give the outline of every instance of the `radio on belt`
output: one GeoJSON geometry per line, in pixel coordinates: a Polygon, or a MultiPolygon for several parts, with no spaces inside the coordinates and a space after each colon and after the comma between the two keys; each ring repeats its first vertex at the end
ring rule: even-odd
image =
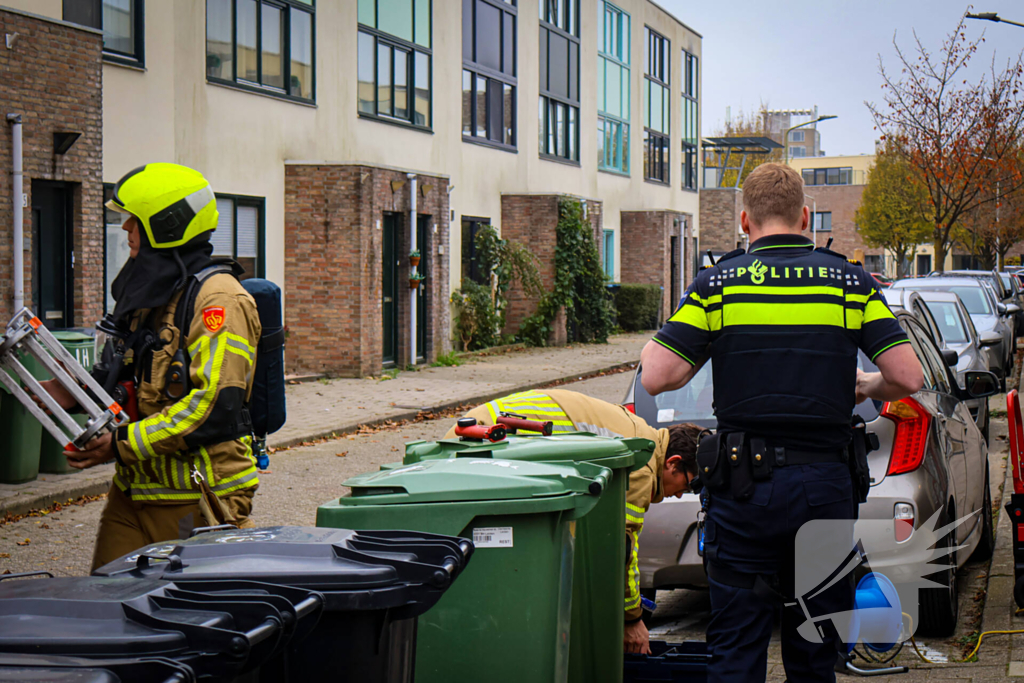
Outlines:
{"type": "Polygon", "coordinates": [[[57,340],[35,315],[28,308],[24,308],[12,318],[0,340],[0,383],[10,391],[59,443],[67,444],[69,450],[79,449],[95,437],[115,430],[130,419],[124,410],[57,340]],[[18,353],[27,353],[36,358],[56,380],[72,395],[89,418],[82,426],[57,403],[20,362],[18,353]],[[33,400],[32,395],[37,396],[52,414],[52,418],[33,400]]]}

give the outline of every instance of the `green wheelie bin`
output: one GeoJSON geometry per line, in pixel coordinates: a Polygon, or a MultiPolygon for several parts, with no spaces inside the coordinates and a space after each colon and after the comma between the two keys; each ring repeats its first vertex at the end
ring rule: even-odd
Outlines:
{"type": "MultiPolygon", "coordinates": [[[[39,464],[39,471],[43,473],[55,473],[60,474],[80,472],[69,466],[67,459],[63,454],[65,444],[58,443],[49,433],[44,430],[41,437],[39,464]]],[[[54,331],[53,334],[61,344],[87,371],[91,371],[94,360],[94,352],[95,344],[94,339],[90,335],[74,331],[54,331]]],[[[84,413],[72,417],[80,424],[84,425],[88,418],[84,413]]]]}
{"type": "Polygon", "coordinates": [[[549,436],[511,436],[499,443],[465,440],[420,441],[407,444],[404,464],[408,465],[439,458],[487,457],[523,461],[558,463],[588,462],[609,468],[613,473],[612,482],[592,512],[579,522],[577,529],[573,590],[569,680],[575,683],[621,680],[624,664],[623,645],[625,576],[626,572],[625,519],[625,501],[630,473],[646,464],[653,453],[654,443],[648,439],[599,437],[587,432],[549,436]]]}
{"type": "Polygon", "coordinates": [[[432,610],[419,617],[415,680],[419,683],[450,683],[454,681],[488,681],[492,683],[564,683],[567,679],[576,521],[592,511],[614,476],[609,469],[588,463],[561,465],[479,458],[436,460],[358,476],[345,482],[352,494],[319,506],[316,526],[362,530],[398,529],[456,535],[472,540],[476,547],[472,563],[432,610]]]}
{"type": "MultiPolygon", "coordinates": [[[[0,384],[0,484],[18,484],[33,480],[38,476],[40,462],[40,447],[43,430],[42,426],[18,400],[0,384]]],[[[38,379],[49,378],[48,374],[41,364],[31,355],[21,354],[19,359],[24,368],[38,379]]]]}

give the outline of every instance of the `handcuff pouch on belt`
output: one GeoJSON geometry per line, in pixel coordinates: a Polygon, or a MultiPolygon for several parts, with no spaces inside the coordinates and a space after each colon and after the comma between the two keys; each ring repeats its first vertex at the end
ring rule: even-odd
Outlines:
{"type": "Polygon", "coordinates": [[[746,432],[731,431],[718,433],[701,439],[697,451],[698,474],[703,486],[713,493],[722,493],[728,489],[735,500],[746,500],[752,496],[755,482],[771,479],[772,466],[766,441],[760,437],[748,437],[746,432]]]}

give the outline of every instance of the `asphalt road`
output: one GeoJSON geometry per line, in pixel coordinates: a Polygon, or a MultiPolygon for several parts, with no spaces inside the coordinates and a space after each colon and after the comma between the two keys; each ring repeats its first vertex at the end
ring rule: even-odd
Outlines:
{"type": "MultiPolygon", "coordinates": [[[[369,433],[339,438],[308,446],[281,451],[272,455],[270,472],[260,475],[261,484],[256,496],[253,520],[259,526],[288,525],[314,525],[317,505],[346,493],[343,481],[354,475],[378,469],[382,463],[401,461],[406,441],[441,438],[451,426],[452,418],[442,418],[369,433]]],[[[0,573],[47,570],[59,576],[87,575],[91,562],[93,542],[103,504],[102,500],[80,506],[74,506],[40,517],[31,517],[0,527],[0,573]]],[[[560,386],[612,402],[620,402],[633,374],[626,372],[560,386]]],[[[302,406],[291,405],[290,409],[300,413],[302,406]]]]}

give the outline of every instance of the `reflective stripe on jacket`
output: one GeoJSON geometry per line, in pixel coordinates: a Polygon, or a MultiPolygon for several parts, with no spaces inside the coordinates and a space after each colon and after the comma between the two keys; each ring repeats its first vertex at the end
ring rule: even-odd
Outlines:
{"type": "Polygon", "coordinates": [[[177,402],[163,396],[165,374],[179,345],[174,315],[181,291],[162,309],[138,311],[133,318],[132,329],[148,321],[167,344],[153,351],[148,371],[139,373],[138,403],[141,419],[118,431],[115,484],[136,502],[165,503],[195,503],[201,495],[192,473],[193,465],[218,497],[258,486],[257,471],[248,435],[234,439],[241,410],[251,394],[256,351],[261,329],[255,303],[231,274],[218,274],[210,277],[199,290],[186,344],[190,357],[191,391],[177,402]]]}

